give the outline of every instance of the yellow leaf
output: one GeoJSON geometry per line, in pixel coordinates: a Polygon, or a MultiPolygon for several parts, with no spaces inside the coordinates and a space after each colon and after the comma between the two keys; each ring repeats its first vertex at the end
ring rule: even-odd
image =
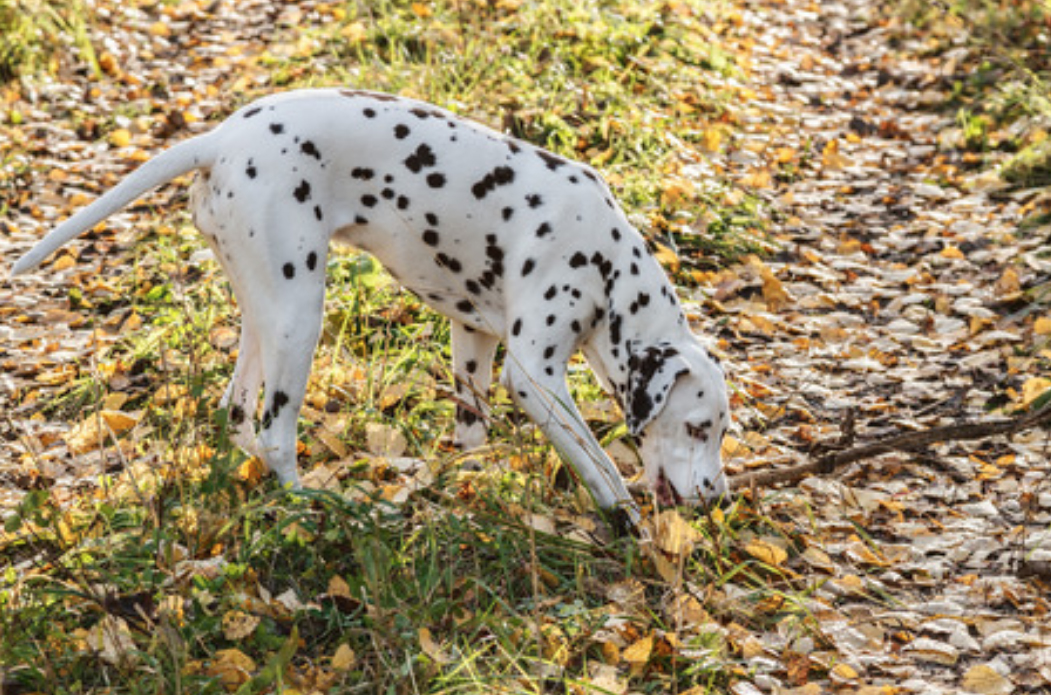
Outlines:
{"type": "Polygon", "coordinates": [[[451,662],[451,658],[444,652],[440,646],[434,639],[429,629],[425,627],[418,629],[418,637],[421,648],[425,654],[438,664],[447,664],[451,662]]]}
{"type": "Polygon", "coordinates": [[[661,194],[661,202],[664,207],[669,208],[675,207],[683,200],[688,198],[693,195],[694,191],[693,185],[689,181],[681,180],[670,182],[664,189],[661,194]]]}
{"type": "Polygon", "coordinates": [[[232,691],[250,679],[252,674],[256,669],[256,665],[253,660],[238,649],[225,649],[216,651],[212,662],[207,670],[207,674],[219,678],[223,685],[228,691],[232,691]]]}
{"type": "Polygon", "coordinates": [[[347,644],[341,644],[337,649],[331,660],[331,666],[334,670],[346,672],[352,669],[356,663],[356,654],[347,644]]]}
{"type": "Polygon", "coordinates": [[[839,148],[839,140],[833,139],[828,142],[824,148],[822,154],[822,163],[825,168],[834,169],[839,169],[849,165],[850,163],[849,159],[840,153],[839,148]]]}
{"type": "Polygon", "coordinates": [[[541,626],[541,633],[543,637],[543,654],[545,658],[564,667],[567,664],[570,656],[570,647],[569,640],[564,632],[559,626],[552,624],[545,624],[541,626]]]}
{"type": "Polygon", "coordinates": [[[170,25],[161,21],[157,21],[152,24],[149,30],[152,35],[162,37],[170,36],[172,32],[170,25]]]}
{"type": "Polygon", "coordinates": [[[414,2],[411,7],[413,12],[417,17],[424,18],[432,16],[433,12],[429,6],[420,2],[414,2]]]}
{"type": "Polygon", "coordinates": [[[653,652],[654,640],[653,635],[651,634],[637,641],[625,649],[623,651],[621,656],[623,661],[629,664],[633,673],[640,671],[649,661],[653,652]]]}
{"type": "Polygon", "coordinates": [[[709,128],[702,132],[702,146],[705,151],[711,153],[717,152],[720,147],[722,139],[722,134],[719,129],[709,128]]]}
{"type": "Polygon", "coordinates": [[[1051,387],[1051,379],[1043,377],[1031,377],[1022,385],[1021,406],[1024,408],[1028,407],[1047,390],[1051,387]]]}
{"type": "Polygon", "coordinates": [[[224,636],[227,640],[234,641],[239,641],[252,634],[260,622],[260,617],[249,614],[239,610],[231,610],[222,616],[222,627],[224,636]]]}
{"type": "Polygon", "coordinates": [[[338,575],[333,575],[328,584],[327,592],[330,596],[351,599],[353,598],[349,585],[343,578],[338,575]]]}
{"type": "Polygon", "coordinates": [[[110,133],[109,140],[111,145],[119,148],[128,147],[131,143],[131,133],[126,129],[120,128],[122,129],[117,129],[110,133]]]}
{"type": "Polygon", "coordinates": [[[1040,317],[1035,320],[1033,327],[1033,330],[1036,335],[1045,336],[1051,334],[1051,317],[1040,317]]]}
{"type": "Polygon", "coordinates": [[[964,675],[962,685],[966,691],[983,695],[1005,695],[1013,690],[1011,682],[990,666],[986,664],[978,664],[971,667],[964,675]]]}
{"type": "Polygon", "coordinates": [[[748,543],[744,549],[748,554],[766,564],[773,566],[778,566],[787,560],[788,554],[784,549],[768,541],[757,539],[748,543]]]}
{"type": "Polygon", "coordinates": [[[959,248],[953,245],[946,245],[939,254],[944,258],[949,259],[961,260],[965,259],[965,256],[959,248]]]}
{"type": "Polygon", "coordinates": [[[342,28],[340,34],[348,43],[353,44],[364,42],[367,37],[367,27],[361,22],[354,22],[342,28]]]}
{"type": "Polygon", "coordinates": [[[670,272],[674,273],[678,272],[680,262],[677,254],[672,249],[667,246],[657,243],[655,246],[654,256],[662,266],[666,267],[670,272]]]}
{"type": "Polygon", "coordinates": [[[266,466],[259,457],[254,456],[241,463],[238,469],[238,478],[250,485],[257,485],[267,471],[266,466]]]}
{"type": "Polygon", "coordinates": [[[1008,267],[995,284],[996,294],[1001,298],[1008,298],[1021,292],[1021,282],[1017,271],[1013,268],[1008,267]]]}
{"type": "Polygon", "coordinates": [[[670,509],[660,512],[655,521],[655,540],[659,548],[670,555],[689,555],[702,535],[674,509],[670,509]]]}
{"type": "Polygon", "coordinates": [[[100,414],[107,427],[116,434],[120,434],[134,427],[138,422],[138,417],[120,411],[108,410],[103,410],[100,414]]]}
{"type": "Polygon", "coordinates": [[[59,271],[70,269],[76,265],[76,258],[70,254],[63,253],[51,264],[52,270],[59,271]]]}
{"type": "Polygon", "coordinates": [[[855,680],[858,676],[857,671],[847,664],[840,662],[833,667],[831,674],[834,677],[843,680],[855,680]]]}
{"type": "Polygon", "coordinates": [[[758,168],[753,170],[741,179],[741,183],[746,186],[753,188],[766,188],[770,187],[772,180],[772,176],[769,170],[764,168],[758,168]]]}

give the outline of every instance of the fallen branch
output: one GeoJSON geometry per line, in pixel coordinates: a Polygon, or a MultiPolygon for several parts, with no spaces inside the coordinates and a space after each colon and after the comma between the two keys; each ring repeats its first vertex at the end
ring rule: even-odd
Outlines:
{"type": "Polygon", "coordinates": [[[935,443],[949,441],[973,441],[1000,435],[1011,435],[1037,427],[1051,424],[1051,405],[1046,405],[1039,410],[1023,415],[1001,420],[966,422],[897,435],[866,444],[821,455],[805,463],[781,469],[752,472],[732,476],[729,481],[731,489],[767,486],[778,483],[796,482],[812,474],[826,475],[847,464],[897,451],[909,451],[935,443]]]}

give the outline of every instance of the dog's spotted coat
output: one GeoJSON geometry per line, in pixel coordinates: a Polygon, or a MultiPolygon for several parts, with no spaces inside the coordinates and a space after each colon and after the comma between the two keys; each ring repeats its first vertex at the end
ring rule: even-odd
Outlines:
{"type": "Polygon", "coordinates": [[[262,457],[283,482],[297,484],[295,427],[321,325],[327,251],[333,238],[374,254],[395,278],[452,321],[454,372],[459,400],[455,440],[466,448],[483,444],[493,357],[499,341],[508,349],[502,377],[518,403],[578,471],[603,509],[624,508],[632,519],[637,516],[619,472],[584,425],[565,384],[567,363],[578,348],[622,407],[630,431],[638,437],[648,480],[664,498],[693,500],[717,496],[727,489],[718,452],[729,417],[722,369],[690,332],[673,288],[594,170],[493,131],[426,104],[384,94],[347,90],[306,90],[267,97],[238,111],[214,131],[177,145],[149,162],[108,193],[55,230],[14,266],[15,274],[35,266],[58,247],[150,189],[194,169],[202,170],[192,192],[195,221],[228,274],[243,314],[241,345],[233,378],[224,400],[240,446],[262,457]],[[257,399],[264,389],[261,416],[257,399]]]}

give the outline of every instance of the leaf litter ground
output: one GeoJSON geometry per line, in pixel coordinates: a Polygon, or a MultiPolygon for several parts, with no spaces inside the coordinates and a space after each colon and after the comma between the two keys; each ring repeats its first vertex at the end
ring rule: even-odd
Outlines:
{"type": "MultiPolygon", "coordinates": [[[[1024,301],[1023,290],[1049,271],[1039,249],[1047,233],[1020,233],[1017,225],[1047,204],[1035,191],[1003,191],[963,141],[951,112],[942,107],[960,55],[934,52],[895,23],[871,17],[864,3],[745,2],[721,16],[718,42],[741,68],[733,74],[706,73],[707,88],[735,95],[732,105],[700,139],[708,155],[680,168],[685,185],[699,189],[724,180],[729,201],[748,191],[766,200],[775,251],[727,265],[682,262],[698,329],[715,339],[735,384],[735,433],[727,448],[730,473],[790,465],[853,430],[859,441],[1030,404],[1047,385],[1034,376],[1047,372],[1049,319],[1024,301]]],[[[683,569],[682,558],[704,541],[678,514],[655,516],[659,552],[647,583],[616,574],[602,593],[634,623],[611,621],[587,634],[598,653],[577,685],[617,692],[649,683],[686,690],[660,673],[707,658],[732,677],[734,692],[1010,692],[1051,688],[1051,626],[1047,601],[1051,555],[1051,464],[1042,432],[965,446],[945,442],[919,454],[894,454],[785,489],[752,491],[749,503],[766,522],[734,539],[736,553],[767,569],[772,592],[730,572],[709,583],[683,569]],[[639,618],[657,595],[662,626],[639,618]],[[707,635],[703,657],[679,640],[707,635]]],[[[95,356],[137,330],[162,272],[174,274],[186,295],[206,308],[223,299],[201,288],[220,284],[215,270],[189,270],[177,257],[133,262],[141,305],[114,297],[116,283],[89,270],[116,241],[100,232],[76,256],[63,256],[32,284],[3,285],[0,301],[4,321],[4,510],[25,509],[28,491],[45,489],[60,508],[84,493],[102,473],[122,481],[142,452],[129,444],[99,449],[110,434],[143,439],[163,425],[123,406],[148,392],[150,407],[171,409],[171,422],[192,421],[204,379],[156,389],[158,376],[215,371],[232,346],[233,326],[200,318],[213,353],[191,357],[138,345],[117,362],[95,356]],[[89,418],[76,411],[99,398],[68,387],[90,373],[108,388],[89,418]],[[23,423],[47,401],[48,386],[62,387],[63,400],[23,423]],[[162,356],[154,372],[134,360],[137,352],[162,356]]],[[[263,37],[274,21],[286,27],[308,20],[310,7],[260,5],[268,19],[208,21],[201,7],[183,4],[160,15],[138,12],[129,28],[143,73],[132,75],[104,52],[99,64],[112,80],[95,98],[101,108],[74,125],[52,119],[52,107],[80,100],[79,88],[50,88],[42,106],[9,97],[35,127],[8,127],[14,144],[3,176],[9,208],[3,255],[8,262],[26,248],[36,226],[24,211],[48,225],[73,202],[80,204],[112,183],[155,142],[135,114],[121,115],[121,101],[144,84],[168,84],[169,97],[150,122],[178,130],[224,110],[219,89],[198,89],[199,83],[227,84],[224,72],[238,73],[234,92],[273,82],[276,66],[301,76],[310,62],[253,58],[239,48],[263,37]],[[193,26],[193,62],[170,52],[171,34],[193,26]],[[173,59],[195,78],[181,82],[169,75],[173,59]]],[[[210,675],[233,689],[268,670],[247,655],[246,636],[260,634],[260,616],[295,614],[325,601],[354,612],[362,595],[336,574],[317,592],[246,592],[215,627],[229,648],[190,658],[187,676],[210,675]]],[[[379,411],[407,398],[404,384],[369,384],[374,364],[332,367],[323,355],[315,369],[330,377],[311,404],[315,442],[336,462],[347,458],[348,412],[327,413],[334,394],[352,400],[372,391],[379,411]]],[[[384,463],[371,466],[367,481],[394,505],[433,480],[431,468],[407,457],[397,429],[381,421],[361,430],[362,447],[384,463]]],[[[78,637],[94,658],[118,664],[133,643],[131,615],[147,608],[128,592],[78,637]]],[[[539,652],[555,666],[570,666],[583,630],[578,613],[555,594],[556,613],[535,633],[539,652]]],[[[221,574],[221,554],[179,547],[169,566],[175,582],[221,574]]],[[[305,691],[362,666],[348,642],[325,653],[312,682],[297,662],[305,691]]],[[[572,504],[557,515],[518,509],[532,533],[592,529],[572,504]]],[[[49,564],[25,550],[28,528],[12,527],[3,544],[14,572],[47,576],[49,564]]],[[[429,625],[413,635],[420,652],[443,669],[463,655],[441,641],[445,625],[429,625]]],[[[204,442],[182,449],[186,470],[200,470],[212,449],[204,442]]],[[[322,464],[311,478],[321,488],[348,475],[343,467],[322,464]]],[[[314,37],[307,33],[268,50],[294,59],[314,37]]],[[[414,397],[431,400],[442,386],[422,369],[414,397]]],[[[288,640],[280,639],[261,651],[287,666],[288,640]]],[[[180,243],[191,234],[172,222],[154,233],[180,243]]],[[[542,574],[534,560],[533,582],[560,587],[560,576],[542,574]]],[[[470,482],[460,481],[460,503],[471,505],[470,482]]],[[[110,229],[129,225],[127,216],[111,220],[110,229]]],[[[7,573],[7,591],[24,579],[7,573]]],[[[194,518],[198,531],[216,522],[194,518]]],[[[369,614],[381,627],[391,616],[369,614]]]]}

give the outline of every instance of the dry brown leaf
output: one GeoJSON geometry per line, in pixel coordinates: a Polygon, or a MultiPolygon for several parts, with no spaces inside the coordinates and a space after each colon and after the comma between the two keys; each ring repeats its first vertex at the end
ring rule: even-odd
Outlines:
{"type": "Polygon", "coordinates": [[[346,672],[354,668],[357,662],[357,656],[353,649],[346,644],[341,644],[331,658],[330,665],[335,671],[346,672]]]}
{"type": "Polygon", "coordinates": [[[222,628],[224,636],[227,640],[235,642],[242,640],[252,634],[258,626],[261,621],[260,617],[235,609],[224,614],[222,618],[222,628]]]}
{"type": "Polygon", "coordinates": [[[774,566],[778,566],[784,563],[788,557],[788,552],[775,543],[761,539],[755,539],[746,544],[744,550],[751,556],[768,565],[774,566]]]}

